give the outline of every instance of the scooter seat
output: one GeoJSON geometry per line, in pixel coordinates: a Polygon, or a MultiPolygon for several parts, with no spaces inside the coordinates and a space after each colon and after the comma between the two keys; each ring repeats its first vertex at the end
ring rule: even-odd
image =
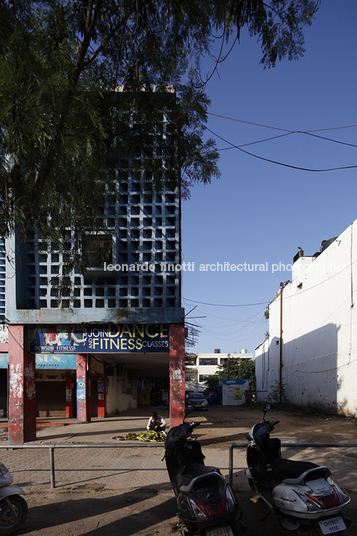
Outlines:
{"type": "Polygon", "coordinates": [[[319,466],[311,462],[297,461],[280,458],[271,463],[272,471],[272,476],[276,482],[282,483],[286,478],[295,479],[301,475],[308,470],[318,468],[319,466]]]}
{"type": "Polygon", "coordinates": [[[218,468],[213,466],[207,466],[199,464],[191,463],[179,477],[178,482],[178,486],[180,490],[184,491],[188,491],[191,487],[193,480],[199,477],[213,473],[221,474],[218,468]]]}

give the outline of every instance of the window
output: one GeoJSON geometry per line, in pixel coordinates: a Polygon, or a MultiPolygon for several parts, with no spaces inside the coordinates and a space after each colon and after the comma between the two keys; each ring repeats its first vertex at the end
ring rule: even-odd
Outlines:
{"type": "Polygon", "coordinates": [[[199,382],[205,382],[208,377],[207,375],[199,375],[199,382]]]}
{"type": "Polygon", "coordinates": [[[82,246],[82,255],[84,264],[89,267],[96,268],[104,268],[104,264],[111,264],[113,261],[113,240],[112,235],[99,234],[97,235],[88,235],[83,239],[82,246]]]}
{"type": "Polygon", "coordinates": [[[218,359],[216,358],[200,358],[199,360],[199,364],[202,365],[217,365],[218,363],[218,359]]]}

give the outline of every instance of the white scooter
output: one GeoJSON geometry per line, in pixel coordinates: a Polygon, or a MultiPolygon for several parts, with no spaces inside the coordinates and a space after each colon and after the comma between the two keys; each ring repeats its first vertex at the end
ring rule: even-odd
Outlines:
{"type": "Polygon", "coordinates": [[[12,534],[20,528],[26,520],[28,512],[28,507],[26,502],[20,495],[25,493],[20,487],[13,485],[13,478],[7,468],[0,461],[0,536],[8,536],[12,534]]]}
{"type": "Polygon", "coordinates": [[[337,534],[341,536],[350,523],[348,519],[344,517],[341,511],[351,500],[347,493],[337,481],[332,478],[330,471],[327,467],[304,461],[295,461],[281,458],[281,443],[279,438],[270,438],[270,433],[279,422],[266,421],[265,416],[271,407],[265,403],[263,421],[254,425],[246,436],[249,442],[247,449],[247,462],[248,468],[246,472],[251,488],[260,495],[271,511],[278,515],[282,527],[298,534],[307,534],[322,535],[337,534]]]}

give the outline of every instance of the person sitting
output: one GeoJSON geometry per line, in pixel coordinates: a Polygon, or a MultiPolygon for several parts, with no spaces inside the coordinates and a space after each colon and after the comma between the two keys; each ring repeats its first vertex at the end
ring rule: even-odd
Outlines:
{"type": "Polygon", "coordinates": [[[152,415],[149,419],[147,426],[147,430],[150,431],[164,432],[167,424],[163,417],[160,415],[158,415],[156,411],[152,411],[152,415]]]}

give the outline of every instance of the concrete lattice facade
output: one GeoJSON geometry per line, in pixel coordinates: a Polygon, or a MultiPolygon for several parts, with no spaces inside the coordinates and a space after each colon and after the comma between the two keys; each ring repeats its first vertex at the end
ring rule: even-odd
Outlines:
{"type": "MultiPolygon", "coordinates": [[[[92,387],[98,395],[98,408],[103,416],[108,409],[111,414],[138,406],[138,389],[142,379],[155,376],[160,367],[170,380],[172,423],[184,412],[184,311],[181,307],[181,237],[180,191],[178,186],[164,186],[159,192],[148,188],[149,164],[144,160],[137,149],[135,171],[120,169],[120,174],[113,171],[113,181],[106,191],[101,229],[87,234],[86,238],[103,243],[107,254],[103,262],[98,262],[93,254],[84,269],[76,268],[70,276],[71,283],[60,304],[58,300],[56,282],[63,274],[63,267],[70,251],[84,254],[84,242],[78,242],[72,230],[68,229],[63,233],[63,241],[58,245],[29,232],[26,243],[14,233],[0,249],[0,316],[5,317],[9,330],[0,347],[0,382],[9,364],[10,384],[9,396],[13,398],[14,413],[10,418],[14,421],[10,433],[14,443],[20,443],[25,429],[25,406],[31,409],[30,433],[26,436],[33,439],[34,397],[35,374],[38,382],[62,383],[66,399],[74,396],[77,380],[77,419],[90,420],[90,382],[96,382],[92,387]],[[94,324],[102,326],[104,335],[108,332],[104,345],[119,344],[112,333],[117,332],[124,343],[120,352],[106,352],[97,348],[83,351],[77,344],[74,333],[80,326],[86,338],[94,324]],[[62,354],[58,343],[48,350],[50,334],[54,340],[62,335],[62,344],[70,344],[74,354],[62,354]],[[33,337],[41,341],[44,333],[47,338],[47,345],[33,355],[30,346],[33,337]],[[142,333],[145,347],[133,356],[130,351],[142,333]],[[26,387],[24,370],[31,371],[30,382],[26,387]],[[5,305],[5,246],[7,256],[6,271],[6,310],[5,305]],[[46,375],[46,367],[56,366],[58,370],[46,375]],[[134,334],[129,344],[123,339],[134,334]],[[18,401],[16,393],[23,393],[18,401]]],[[[165,151],[161,151],[162,166],[166,166],[165,151]]],[[[165,138],[165,123],[161,134],[165,138]]]]}

